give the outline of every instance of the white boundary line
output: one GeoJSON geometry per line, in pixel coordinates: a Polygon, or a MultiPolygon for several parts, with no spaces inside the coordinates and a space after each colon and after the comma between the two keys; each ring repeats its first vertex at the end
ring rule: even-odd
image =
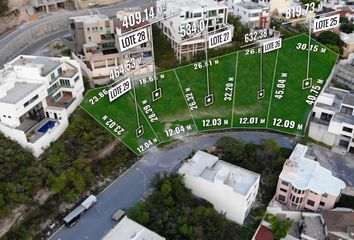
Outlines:
{"type": "Polygon", "coordinates": [[[239,52],[235,53],[237,54],[236,58],[235,67],[235,73],[234,78],[235,76],[234,82],[233,97],[232,112],[231,123],[231,127],[235,126],[234,125],[234,112],[235,108],[236,92],[237,83],[238,69],[238,62],[239,52]]]}
{"type": "Polygon", "coordinates": [[[279,53],[279,48],[277,51],[275,63],[274,68],[273,78],[271,90],[270,99],[268,107],[268,110],[266,122],[266,128],[268,128],[269,119],[270,111],[272,103],[274,87],[274,83],[277,70],[278,57],[279,53]]]}
{"type": "MultiPolygon", "coordinates": [[[[159,143],[161,143],[161,140],[160,139],[153,128],[150,124],[149,120],[146,118],[145,114],[142,110],[138,103],[137,99],[137,95],[135,95],[136,102],[137,106],[137,108],[141,113],[147,122],[153,132],[157,139],[158,139],[159,143]]],[[[133,98],[134,98],[131,92],[130,93],[133,98]]],[[[139,114],[138,112],[137,114],[139,114]]],[[[157,143],[156,145],[158,145],[157,143]]],[[[144,131],[145,133],[145,130],[144,131]]]]}
{"type": "Polygon", "coordinates": [[[178,76],[177,72],[174,70],[176,78],[178,82],[180,89],[181,90],[186,103],[186,105],[190,113],[192,119],[194,123],[195,127],[198,133],[199,131],[193,115],[190,109],[186,98],[181,84],[178,76]]]}

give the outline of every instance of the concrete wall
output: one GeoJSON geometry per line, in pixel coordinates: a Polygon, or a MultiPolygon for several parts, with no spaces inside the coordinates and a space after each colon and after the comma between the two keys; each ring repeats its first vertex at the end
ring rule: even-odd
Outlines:
{"type": "Polygon", "coordinates": [[[317,141],[322,142],[328,145],[333,146],[335,143],[336,139],[336,135],[332,133],[328,132],[328,126],[314,122],[311,122],[310,124],[308,136],[311,138],[312,138],[317,141]]]}
{"type": "Polygon", "coordinates": [[[69,124],[68,119],[64,119],[60,121],[59,125],[52,129],[52,131],[48,132],[39,139],[34,143],[32,143],[28,142],[24,132],[14,129],[8,127],[2,124],[0,124],[0,130],[5,136],[14,141],[15,141],[25,148],[32,152],[32,153],[35,157],[39,157],[44,151],[45,148],[49,147],[50,144],[58,139],[64,131],[65,131],[69,124]]]}
{"type": "MultiPolygon", "coordinates": [[[[222,183],[212,182],[204,179],[200,177],[196,177],[188,174],[184,174],[184,179],[186,186],[191,189],[193,194],[201,198],[205,199],[213,204],[214,208],[219,212],[225,213],[226,218],[235,222],[242,225],[247,215],[256,198],[257,193],[250,197],[249,203],[251,204],[247,205],[246,196],[234,192],[232,188],[222,183]]],[[[253,195],[254,186],[253,186],[251,190],[253,195]]],[[[255,186],[258,182],[254,184],[255,186]]]]}
{"type": "Polygon", "coordinates": [[[6,45],[0,49],[0,66],[4,64],[16,56],[18,52],[19,52],[28,46],[34,43],[38,40],[48,36],[49,35],[54,33],[63,31],[68,29],[69,23],[69,18],[56,18],[50,21],[43,23],[39,23],[35,26],[31,28],[31,31],[24,31],[20,33],[10,41],[6,45]]]}

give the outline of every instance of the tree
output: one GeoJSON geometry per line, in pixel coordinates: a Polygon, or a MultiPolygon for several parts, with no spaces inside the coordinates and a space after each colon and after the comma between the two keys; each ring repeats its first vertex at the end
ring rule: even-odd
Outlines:
{"type": "Polygon", "coordinates": [[[342,23],[340,26],[340,30],[345,33],[349,34],[353,32],[354,30],[354,24],[346,23],[342,23]]]}
{"type": "Polygon", "coordinates": [[[289,230],[293,223],[293,220],[287,218],[284,220],[279,219],[279,218],[272,214],[268,213],[267,213],[265,217],[265,220],[270,223],[270,227],[275,236],[275,239],[278,240],[285,238],[289,230]]]}
{"type": "Polygon", "coordinates": [[[330,31],[323,31],[317,38],[317,40],[323,44],[328,44],[338,46],[340,53],[342,53],[345,43],[341,40],[339,35],[330,31]]]}
{"type": "Polygon", "coordinates": [[[4,13],[8,10],[8,0],[0,0],[0,15],[4,13]]]}
{"type": "Polygon", "coordinates": [[[216,145],[217,148],[224,154],[226,158],[231,159],[236,162],[237,161],[242,161],[243,157],[244,148],[244,144],[241,142],[231,137],[223,137],[219,139],[216,145]]]}

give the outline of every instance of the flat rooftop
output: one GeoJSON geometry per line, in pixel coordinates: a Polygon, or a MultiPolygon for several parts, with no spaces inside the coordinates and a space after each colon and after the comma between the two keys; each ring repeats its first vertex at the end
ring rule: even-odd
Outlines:
{"type": "Polygon", "coordinates": [[[31,93],[43,85],[39,84],[27,83],[20,82],[16,82],[18,83],[15,83],[14,87],[8,91],[6,96],[0,99],[0,102],[11,104],[15,104],[19,102],[24,98],[31,94],[31,93]]]}
{"type": "Polygon", "coordinates": [[[260,176],[259,174],[250,171],[218,159],[218,157],[212,155],[201,151],[198,151],[190,160],[181,167],[181,171],[185,173],[203,178],[208,181],[213,182],[219,181],[228,186],[232,187],[234,191],[242,195],[247,195],[252,186],[257,182],[260,176]]]}
{"type": "Polygon", "coordinates": [[[335,88],[331,87],[325,89],[324,93],[331,94],[335,96],[333,104],[331,105],[324,104],[318,101],[316,103],[316,107],[318,107],[336,112],[339,112],[341,107],[341,103],[345,100],[344,99],[348,94],[348,92],[347,91],[339,90],[335,88]]]}
{"type": "Polygon", "coordinates": [[[321,166],[318,162],[311,159],[305,156],[307,151],[308,147],[301,144],[297,144],[289,159],[283,164],[287,164],[287,168],[284,166],[282,171],[279,177],[283,180],[289,182],[296,188],[300,190],[306,190],[308,189],[317,193],[322,194],[326,193],[336,197],[340,195],[342,189],[346,186],[344,182],[338,178],[334,177],[331,172],[327,169],[321,166]],[[289,165],[291,164],[295,165],[292,167],[289,165]]]}
{"type": "Polygon", "coordinates": [[[343,104],[350,105],[350,106],[354,106],[354,95],[350,94],[349,94],[345,96],[343,102],[343,104]]]}
{"type": "Polygon", "coordinates": [[[102,15],[95,14],[91,15],[87,15],[74,17],[70,17],[70,19],[74,20],[74,22],[81,22],[87,24],[92,24],[101,22],[106,21],[110,20],[109,19],[106,15],[102,15]]]}
{"type": "Polygon", "coordinates": [[[58,60],[54,60],[53,58],[47,57],[34,57],[20,56],[10,65],[17,66],[22,66],[37,67],[41,69],[41,74],[42,76],[46,76],[55,69],[59,67],[62,63],[62,62],[58,60]]]}
{"type": "Polygon", "coordinates": [[[315,216],[317,217],[304,217],[303,233],[315,239],[321,240],[325,240],[326,238],[326,237],[320,216],[315,216]]]}
{"type": "Polygon", "coordinates": [[[254,2],[242,2],[235,5],[240,6],[246,9],[253,10],[257,9],[261,9],[265,8],[265,6],[254,2]]]}
{"type": "Polygon", "coordinates": [[[340,113],[342,112],[337,112],[332,119],[332,121],[334,121],[340,123],[345,123],[349,124],[354,125],[354,116],[348,114],[340,113]]]}
{"type": "Polygon", "coordinates": [[[103,236],[103,240],[164,240],[166,239],[162,237],[156,233],[148,229],[136,222],[130,219],[126,216],[104,237],[103,236]]]}
{"type": "Polygon", "coordinates": [[[206,10],[210,10],[212,8],[218,8],[222,7],[223,8],[227,8],[227,7],[224,3],[215,1],[213,0],[180,0],[178,1],[168,1],[167,4],[168,7],[168,4],[173,4],[181,8],[187,8],[191,10],[192,13],[194,9],[195,10],[199,10],[201,8],[206,8],[206,10]]]}

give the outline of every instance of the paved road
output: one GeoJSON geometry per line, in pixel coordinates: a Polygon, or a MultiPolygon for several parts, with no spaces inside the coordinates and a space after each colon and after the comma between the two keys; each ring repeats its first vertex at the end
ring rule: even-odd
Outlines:
{"type": "Polygon", "coordinates": [[[51,237],[52,240],[98,240],[108,232],[115,224],[111,219],[111,215],[118,209],[122,208],[127,209],[139,200],[146,192],[144,179],[146,175],[146,182],[148,187],[153,176],[157,173],[170,172],[177,171],[180,164],[193,150],[205,149],[215,144],[218,139],[223,136],[232,136],[248,142],[258,143],[260,139],[276,139],[282,147],[292,148],[296,142],[294,138],[276,134],[260,132],[228,132],[226,133],[214,133],[195,136],[185,138],[181,141],[170,144],[161,149],[154,148],[149,152],[138,162],[104,191],[99,195],[97,204],[86,212],[75,226],[71,228],[64,227],[51,237]]]}

